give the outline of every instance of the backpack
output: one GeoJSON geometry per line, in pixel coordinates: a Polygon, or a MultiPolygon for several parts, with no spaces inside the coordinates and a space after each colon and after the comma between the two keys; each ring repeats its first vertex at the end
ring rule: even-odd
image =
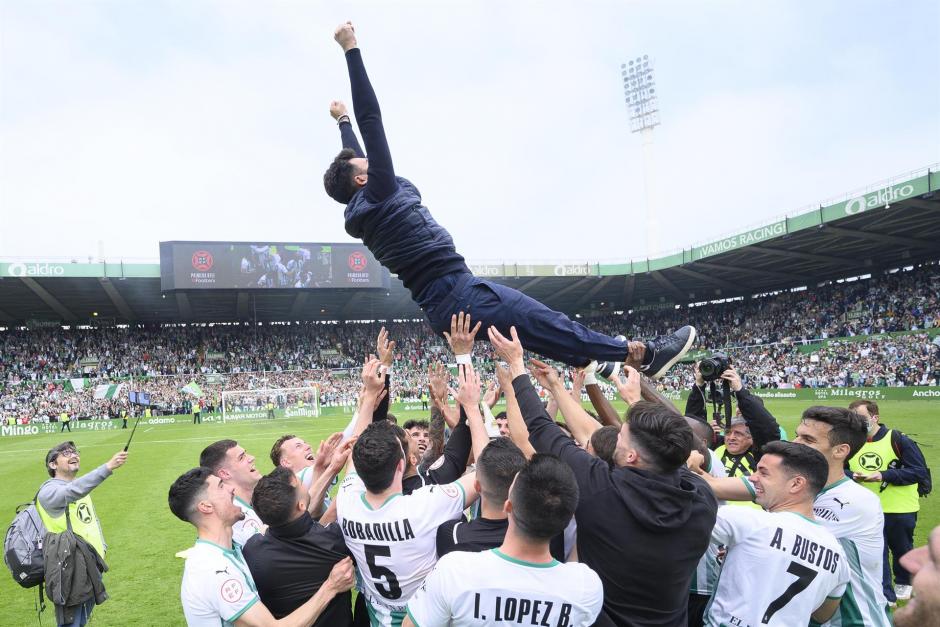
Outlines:
{"type": "MultiPolygon", "coordinates": [[[[925,461],[926,477],[918,481],[918,497],[925,497],[932,492],[932,482],[931,471],[926,465],[926,458],[925,461]]],[[[891,432],[891,443],[894,451],[899,460],[901,459],[900,438],[902,433],[894,428],[891,432]]],[[[919,447],[919,444],[908,436],[912,443],[919,447]]]]}
{"type": "Polygon", "coordinates": [[[16,509],[16,515],[6,533],[3,546],[4,554],[4,562],[15,580],[21,587],[28,588],[39,585],[44,579],[43,544],[46,530],[37,510],[34,497],[33,502],[20,505],[16,509]]]}

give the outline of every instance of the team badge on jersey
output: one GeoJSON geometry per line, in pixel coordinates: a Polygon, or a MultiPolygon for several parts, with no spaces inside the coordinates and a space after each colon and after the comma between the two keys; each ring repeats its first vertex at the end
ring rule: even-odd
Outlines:
{"type": "Polygon", "coordinates": [[[234,603],[239,601],[242,597],[244,593],[244,589],[241,583],[235,579],[227,579],[222,585],[220,591],[221,596],[227,603],[234,603]]]}

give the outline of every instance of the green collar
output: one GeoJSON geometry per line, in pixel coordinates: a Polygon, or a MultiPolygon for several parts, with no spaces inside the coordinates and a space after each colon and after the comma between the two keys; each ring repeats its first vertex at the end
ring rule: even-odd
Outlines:
{"type": "Polygon", "coordinates": [[[545,563],[540,563],[525,561],[506,555],[497,548],[493,548],[491,552],[503,559],[512,563],[528,567],[539,568],[550,568],[560,564],[557,560],[553,559],[549,562],[545,563]]]}
{"type": "Polygon", "coordinates": [[[850,478],[846,476],[839,480],[835,482],[824,487],[819,493],[822,494],[850,480],[850,478]]]}

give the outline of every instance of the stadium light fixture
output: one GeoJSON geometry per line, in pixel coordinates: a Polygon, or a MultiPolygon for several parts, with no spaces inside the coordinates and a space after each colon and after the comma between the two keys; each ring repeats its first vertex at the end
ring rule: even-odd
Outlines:
{"type": "Polygon", "coordinates": [[[621,69],[625,100],[630,116],[631,131],[636,133],[659,125],[659,108],[653,69],[653,64],[648,55],[643,55],[621,64],[621,69]]]}

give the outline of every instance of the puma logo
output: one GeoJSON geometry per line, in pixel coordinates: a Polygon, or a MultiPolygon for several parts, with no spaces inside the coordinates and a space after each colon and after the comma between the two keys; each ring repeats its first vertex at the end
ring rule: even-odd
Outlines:
{"type": "Polygon", "coordinates": [[[227,568],[226,566],[224,569],[215,571],[215,574],[220,574],[225,573],[223,574],[229,575],[227,568]]]}
{"type": "Polygon", "coordinates": [[[840,505],[840,510],[843,509],[847,505],[851,503],[847,502],[843,502],[837,498],[833,498],[834,501],[840,505]]]}

